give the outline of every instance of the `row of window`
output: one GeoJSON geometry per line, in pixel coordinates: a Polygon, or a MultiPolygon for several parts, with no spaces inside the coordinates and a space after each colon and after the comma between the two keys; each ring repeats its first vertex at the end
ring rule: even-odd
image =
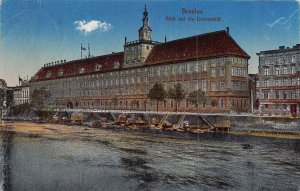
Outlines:
{"type": "Polygon", "coordinates": [[[263,70],[263,75],[277,75],[284,74],[282,75],[289,74],[295,74],[297,71],[296,66],[291,66],[289,70],[288,71],[288,67],[286,66],[275,66],[273,70],[273,74],[271,71],[270,73],[270,68],[268,67],[264,67],[263,70]]]}
{"type": "Polygon", "coordinates": [[[261,96],[262,99],[300,99],[300,89],[298,90],[277,90],[271,93],[272,92],[263,92],[261,96]]]}
{"type": "Polygon", "coordinates": [[[266,65],[268,65],[272,63],[279,64],[294,63],[296,62],[296,56],[287,56],[283,57],[270,58],[262,59],[261,57],[261,64],[266,65]]]}
{"type": "Polygon", "coordinates": [[[300,85],[300,78],[294,78],[290,79],[277,79],[272,81],[273,83],[272,85],[271,80],[264,80],[262,86],[262,87],[277,86],[291,86],[300,85]]]}

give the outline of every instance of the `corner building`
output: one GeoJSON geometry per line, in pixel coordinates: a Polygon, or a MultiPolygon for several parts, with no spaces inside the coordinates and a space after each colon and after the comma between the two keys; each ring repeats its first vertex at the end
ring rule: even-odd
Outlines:
{"type": "Polygon", "coordinates": [[[299,116],[300,106],[300,44],[297,44],[291,48],[283,46],[280,46],[279,49],[262,51],[256,54],[259,56],[259,107],[261,114],[272,115],[294,116],[299,116]]]}
{"type": "MultiPolygon", "coordinates": [[[[249,111],[249,93],[247,76],[248,72],[248,62],[249,56],[234,40],[229,33],[229,29],[189,37],[166,42],[158,42],[152,40],[152,30],[149,25],[147,8],[145,8],[142,21],[143,25],[138,31],[139,35],[139,39],[134,41],[128,41],[125,37],[124,51],[90,58],[65,62],[54,65],[48,64],[41,68],[30,81],[30,93],[35,89],[44,88],[50,91],[52,96],[49,101],[51,107],[58,108],[123,109],[152,110],[156,110],[155,103],[148,99],[148,94],[155,82],[162,83],[166,91],[172,86],[177,83],[181,83],[187,96],[190,92],[198,89],[204,92],[209,99],[208,103],[198,108],[196,108],[185,100],[179,103],[178,111],[220,112],[239,111],[249,111]],[[117,102],[112,102],[112,98],[116,98],[117,102]]],[[[175,111],[175,100],[167,99],[160,103],[160,110],[165,111],[175,111]]]]}

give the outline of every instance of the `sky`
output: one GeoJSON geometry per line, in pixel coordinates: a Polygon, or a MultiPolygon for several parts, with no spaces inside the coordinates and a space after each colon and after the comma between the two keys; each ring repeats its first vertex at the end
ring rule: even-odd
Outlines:
{"type": "MultiPolygon", "coordinates": [[[[81,44],[86,48],[90,44],[91,55],[96,56],[122,51],[125,37],[129,41],[138,39],[138,30],[142,24],[142,14],[146,3],[149,14],[149,25],[153,31],[151,39],[163,42],[166,36],[168,41],[209,32],[224,30],[229,26],[230,34],[235,40],[251,57],[249,61],[249,73],[257,73],[258,61],[257,53],[264,50],[278,49],[281,45],[290,47],[300,43],[300,1],[181,1],[170,0],[134,1],[69,0],[0,0],[0,79],[4,79],[10,87],[18,84],[18,75],[22,78],[31,78],[44,64],[60,60],[71,60],[80,59],[80,50],[81,44]],[[220,21],[188,21],[188,17],[197,18],[210,18],[219,17],[220,21]],[[182,14],[182,8],[192,10],[199,10],[199,14],[182,14]],[[165,17],[174,17],[176,21],[170,21],[165,17]],[[185,17],[184,21],[178,20],[185,17]]],[[[83,56],[87,56],[87,51],[83,51],[83,56]]]]}

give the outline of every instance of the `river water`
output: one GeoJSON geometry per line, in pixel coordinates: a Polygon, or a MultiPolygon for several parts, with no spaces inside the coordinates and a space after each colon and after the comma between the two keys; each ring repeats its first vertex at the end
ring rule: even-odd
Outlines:
{"type": "Polygon", "coordinates": [[[139,131],[109,130],[46,124],[16,123],[2,122],[0,136],[0,169],[1,173],[0,180],[0,189],[7,191],[12,190],[32,191],[37,190],[70,190],[74,191],[79,190],[168,190],[264,190],[300,190],[300,140],[279,139],[249,136],[241,136],[226,134],[207,134],[195,135],[167,133],[150,133],[139,131]],[[21,126],[26,126],[25,130],[21,126]]]}

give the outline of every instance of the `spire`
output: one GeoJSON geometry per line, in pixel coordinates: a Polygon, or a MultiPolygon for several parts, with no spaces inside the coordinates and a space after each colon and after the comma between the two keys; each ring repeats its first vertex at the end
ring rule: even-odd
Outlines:
{"type": "Polygon", "coordinates": [[[145,5],[145,6],[143,14],[143,26],[148,26],[148,14],[146,4],[145,5]]]}
{"type": "Polygon", "coordinates": [[[149,28],[148,19],[148,13],[146,5],[145,4],[143,15],[143,20],[142,18],[143,24],[143,25],[139,30],[139,40],[147,40],[147,41],[151,40],[151,31],[152,31],[150,27],[149,28]]]}
{"type": "Polygon", "coordinates": [[[167,41],[167,36],[165,34],[165,44],[167,41]]]}

